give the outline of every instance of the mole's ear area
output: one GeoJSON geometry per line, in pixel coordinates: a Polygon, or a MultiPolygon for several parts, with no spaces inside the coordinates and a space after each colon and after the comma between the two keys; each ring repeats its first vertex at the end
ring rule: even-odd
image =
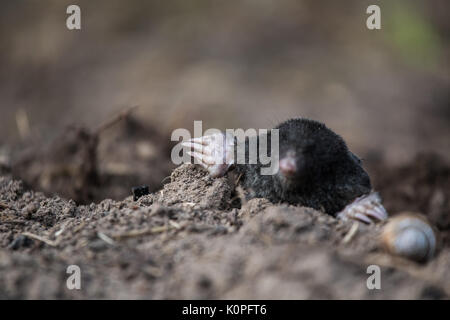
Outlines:
{"type": "Polygon", "coordinates": [[[194,158],[194,163],[200,165],[208,171],[211,177],[223,177],[234,163],[234,135],[227,135],[223,133],[218,133],[213,135],[198,137],[200,138],[194,138],[182,143],[182,146],[186,147],[190,150],[186,152],[194,158]]]}

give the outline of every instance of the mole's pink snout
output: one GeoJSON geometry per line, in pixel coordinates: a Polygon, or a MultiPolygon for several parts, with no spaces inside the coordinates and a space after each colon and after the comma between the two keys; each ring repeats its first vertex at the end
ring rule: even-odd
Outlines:
{"type": "Polygon", "coordinates": [[[281,159],[279,163],[280,172],[286,177],[288,178],[294,176],[297,171],[297,167],[296,160],[293,155],[287,155],[287,156],[281,159]]]}

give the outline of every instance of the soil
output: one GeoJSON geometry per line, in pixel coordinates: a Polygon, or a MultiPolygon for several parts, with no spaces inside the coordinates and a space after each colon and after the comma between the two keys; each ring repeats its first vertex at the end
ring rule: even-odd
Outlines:
{"type": "MultiPolygon", "coordinates": [[[[99,148],[89,152],[90,145],[99,143],[79,129],[57,149],[66,151],[67,143],[80,146],[71,149],[71,163],[79,163],[77,174],[83,173],[80,184],[70,176],[49,185],[56,190],[62,185],[68,186],[66,195],[88,190],[80,195],[81,202],[33,190],[43,190],[36,181],[32,169],[20,172],[28,183],[15,179],[19,162],[3,161],[0,191],[0,299],[70,299],[74,298],[103,299],[312,299],[448,299],[450,295],[450,249],[447,235],[449,231],[450,165],[437,156],[428,155],[420,156],[402,167],[388,167],[381,161],[367,160],[368,168],[389,212],[395,214],[401,211],[418,211],[426,215],[441,232],[444,240],[436,258],[425,264],[419,264],[392,256],[382,250],[378,240],[382,225],[359,225],[356,233],[351,239],[345,239],[355,222],[345,222],[309,208],[270,203],[265,199],[245,200],[242,189],[236,186],[232,176],[212,179],[199,166],[183,165],[174,170],[159,189],[134,201],[126,181],[134,181],[134,174],[128,175],[121,188],[119,177],[105,179],[105,163],[94,161],[90,165],[82,158],[95,159],[99,148]],[[367,267],[372,264],[381,266],[381,290],[369,290],[366,285],[367,267]],[[68,265],[78,265],[81,270],[81,290],[69,290],[66,285],[68,265]],[[89,197],[97,199],[105,192],[116,189],[118,195],[127,193],[122,200],[104,200],[86,204],[89,197]],[[92,179],[103,182],[90,189],[92,179]]],[[[116,147],[105,153],[112,162],[118,154],[126,155],[130,167],[139,161],[138,153],[122,152],[126,144],[131,144],[128,134],[114,141],[116,147]]],[[[46,159],[44,150],[35,160],[46,159]]],[[[104,150],[108,150],[107,143],[103,141],[104,150]]],[[[56,181],[62,176],[55,173],[56,181]]],[[[168,169],[162,165],[160,172],[168,169]]]]}
{"type": "Polygon", "coordinates": [[[120,199],[125,197],[129,194],[132,187],[143,184],[149,185],[150,191],[157,191],[174,166],[167,156],[170,152],[171,145],[167,143],[162,144],[163,134],[149,125],[145,125],[132,116],[128,116],[113,124],[111,128],[93,130],[85,127],[77,126],[71,126],[65,129],[62,134],[49,143],[28,141],[22,146],[10,152],[8,162],[12,162],[12,174],[25,182],[30,187],[48,194],[56,194],[83,204],[100,201],[106,198],[120,199]]]}

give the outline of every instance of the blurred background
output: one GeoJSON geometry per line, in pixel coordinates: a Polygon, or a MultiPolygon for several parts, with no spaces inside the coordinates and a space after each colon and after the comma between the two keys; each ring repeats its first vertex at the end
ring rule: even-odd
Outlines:
{"type": "Polygon", "coordinates": [[[155,191],[170,172],[170,132],[181,127],[193,130],[193,120],[203,120],[203,128],[270,128],[290,117],[307,117],[325,122],[331,129],[343,136],[352,150],[369,161],[383,161],[393,165],[406,163],[420,153],[432,152],[446,159],[450,158],[450,106],[449,83],[450,33],[449,2],[444,0],[369,1],[259,0],[226,1],[210,0],[186,1],[62,0],[3,0],[0,15],[0,157],[12,167],[14,174],[40,190],[55,191],[82,202],[106,197],[119,198],[128,194],[130,186],[146,182],[155,191]],[[122,110],[135,105],[139,106],[132,118],[116,125],[97,136],[93,134],[98,126],[122,110]],[[74,3],[81,7],[81,31],[71,31],[66,28],[66,7],[74,3]],[[381,6],[381,30],[368,30],[366,9],[371,3],[381,6]],[[73,161],[85,175],[82,181],[73,182],[73,171],[46,167],[51,161],[59,165],[73,161]],[[80,191],[93,180],[103,190],[80,196],[80,191]],[[86,168],[86,157],[94,158],[95,168],[86,168]],[[68,180],[51,180],[62,171],[68,180]],[[68,184],[76,184],[76,189],[64,191],[68,184]],[[66,131],[73,125],[79,127],[74,131],[66,131]]]}

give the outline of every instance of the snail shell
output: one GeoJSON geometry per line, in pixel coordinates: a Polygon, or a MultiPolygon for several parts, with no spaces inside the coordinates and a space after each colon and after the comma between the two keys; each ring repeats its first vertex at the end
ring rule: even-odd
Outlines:
{"type": "Polygon", "coordinates": [[[392,254],[400,256],[419,262],[424,262],[430,260],[435,254],[437,246],[437,238],[433,229],[423,216],[415,214],[411,214],[400,214],[389,221],[385,226],[381,235],[381,241],[383,246],[392,254]]]}

